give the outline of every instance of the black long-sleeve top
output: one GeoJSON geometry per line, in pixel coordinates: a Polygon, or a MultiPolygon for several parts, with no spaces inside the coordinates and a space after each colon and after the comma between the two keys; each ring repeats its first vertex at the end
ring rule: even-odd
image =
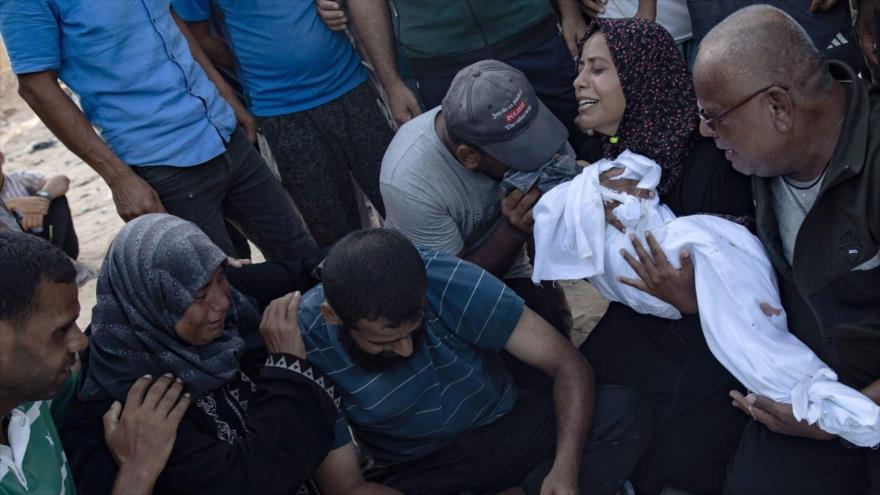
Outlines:
{"type": "MultiPolygon", "coordinates": [[[[241,420],[246,430],[238,429],[233,442],[219,438],[216,418],[194,401],[181,421],[176,442],[169,460],[156,485],[154,494],[199,494],[206,493],[227,494],[262,493],[291,494],[315,469],[330,450],[334,436],[334,424],[339,400],[330,382],[306,362],[290,355],[269,354],[262,366],[252,360],[242,362],[242,372],[251,377],[258,376],[253,393],[236,396],[246,403],[246,418],[229,417],[234,408],[226,408],[226,417],[220,419],[232,425],[241,420]]],[[[79,494],[106,494],[111,492],[116,473],[116,466],[105,444],[101,418],[113,401],[107,400],[80,404],[79,414],[62,429],[62,438],[79,494]]],[[[224,395],[215,393],[214,398],[219,402],[224,395]]],[[[224,415],[222,408],[218,407],[214,414],[224,415]]]]}

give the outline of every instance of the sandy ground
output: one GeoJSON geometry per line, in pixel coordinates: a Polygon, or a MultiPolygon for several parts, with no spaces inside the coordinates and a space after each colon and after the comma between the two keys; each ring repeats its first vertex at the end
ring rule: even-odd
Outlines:
{"type": "MultiPolygon", "coordinates": [[[[98,175],[58,141],[17,95],[17,84],[10,72],[6,56],[0,43],[0,148],[6,155],[5,171],[26,169],[35,170],[47,175],[63,174],[71,178],[71,188],[67,195],[71,206],[75,226],[80,242],[80,262],[98,271],[110,243],[123,224],[116,212],[109,189],[98,175]],[[52,143],[46,149],[32,150],[35,143],[52,143]]],[[[576,343],[580,343],[605,311],[607,303],[590,285],[582,281],[562,282],[571,306],[575,327],[572,338],[576,343]]],[[[80,288],[81,313],[78,322],[83,329],[91,321],[91,310],[95,303],[95,291],[96,281],[93,279],[80,288]]]]}

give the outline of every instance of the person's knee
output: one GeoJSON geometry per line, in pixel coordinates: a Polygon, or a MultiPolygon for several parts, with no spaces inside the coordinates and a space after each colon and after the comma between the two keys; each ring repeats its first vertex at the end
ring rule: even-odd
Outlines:
{"type": "Polygon", "coordinates": [[[653,431],[654,421],[652,412],[648,403],[639,393],[625,386],[613,385],[602,385],[597,388],[597,403],[593,429],[590,437],[602,437],[611,441],[629,441],[643,445],[647,445],[653,431]]]}

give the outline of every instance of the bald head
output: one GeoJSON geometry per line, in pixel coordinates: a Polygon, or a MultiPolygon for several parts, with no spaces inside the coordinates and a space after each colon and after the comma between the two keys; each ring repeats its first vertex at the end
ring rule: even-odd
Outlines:
{"type": "Polygon", "coordinates": [[[817,101],[827,95],[833,87],[833,80],[823,58],[803,28],[792,18],[780,9],[766,5],[754,5],[742,9],[732,14],[712,29],[701,42],[694,66],[694,77],[705,77],[712,73],[714,80],[723,82],[727,89],[747,93],[772,85],[787,88],[794,98],[803,102],[817,101]]]}

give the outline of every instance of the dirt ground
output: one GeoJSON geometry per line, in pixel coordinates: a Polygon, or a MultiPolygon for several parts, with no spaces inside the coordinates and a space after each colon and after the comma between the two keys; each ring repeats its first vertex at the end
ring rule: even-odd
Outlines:
{"type": "MultiPolygon", "coordinates": [[[[6,155],[5,171],[26,169],[35,170],[47,175],[65,174],[71,181],[71,188],[67,195],[80,245],[80,262],[98,271],[111,241],[123,224],[116,212],[109,189],[100,177],[76,156],[70,152],[57,140],[19,97],[14,76],[10,72],[8,60],[0,43],[0,148],[6,155]]],[[[571,306],[575,329],[572,338],[578,345],[592,329],[607,307],[607,302],[588,284],[582,281],[560,282],[564,288],[571,306]]],[[[78,321],[82,329],[90,322],[92,309],[95,303],[96,280],[92,279],[80,289],[81,314],[78,321]]]]}

